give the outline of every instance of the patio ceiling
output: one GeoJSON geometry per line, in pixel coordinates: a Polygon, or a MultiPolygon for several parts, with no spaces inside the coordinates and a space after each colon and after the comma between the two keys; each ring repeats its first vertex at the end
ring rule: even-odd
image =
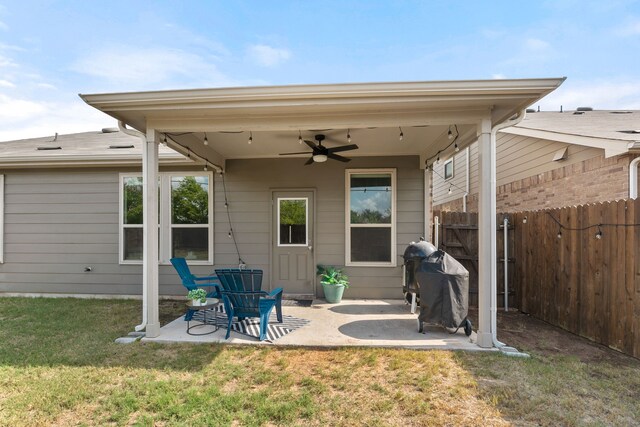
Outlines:
{"type": "Polygon", "coordinates": [[[451,81],[278,86],[183,90],[80,95],[88,104],[142,132],[152,129],[169,135],[169,145],[175,148],[186,147],[197,155],[223,166],[226,159],[261,158],[276,157],[285,152],[309,151],[308,147],[297,144],[299,135],[312,141],[315,134],[322,133],[328,137],[328,147],[347,143],[347,129],[359,149],[345,153],[348,157],[402,155],[420,155],[422,163],[450,144],[447,134],[450,126],[456,125],[460,135],[457,145],[461,148],[476,140],[476,127],[481,120],[489,118],[495,126],[538,100],[559,86],[564,78],[540,79],[451,81]],[[209,145],[202,144],[206,131],[209,145]],[[399,141],[400,126],[405,137],[399,141]],[[254,142],[247,144],[250,133],[254,142]]]}

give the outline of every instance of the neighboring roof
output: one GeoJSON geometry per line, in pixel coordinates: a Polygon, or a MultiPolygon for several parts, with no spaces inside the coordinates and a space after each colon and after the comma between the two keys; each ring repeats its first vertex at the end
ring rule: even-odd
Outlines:
{"type": "MultiPolygon", "coordinates": [[[[118,131],[117,129],[108,128],[101,131],[51,136],[38,138],[0,142],[0,167],[23,167],[32,165],[56,167],[79,163],[83,166],[140,165],[142,160],[142,151],[141,140],[118,131]]],[[[159,149],[160,162],[164,164],[191,164],[190,160],[171,149],[161,145],[159,149]]]]}
{"type": "Polygon", "coordinates": [[[640,149],[640,111],[635,110],[598,110],[594,111],[537,112],[528,113],[523,121],[514,127],[506,128],[501,132],[599,148],[604,148],[606,157],[635,151],[640,149]]]}

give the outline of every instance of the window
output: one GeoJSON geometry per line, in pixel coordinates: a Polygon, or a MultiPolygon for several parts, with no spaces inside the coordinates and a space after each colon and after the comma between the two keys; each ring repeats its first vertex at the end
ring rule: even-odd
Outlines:
{"type": "Polygon", "coordinates": [[[453,158],[450,159],[444,162],[444,179],[447,180],[454,177],[454,167],[453,158]]]}
{"type": "MultiPolygon", "coordinates": [[[[168,263],[171,257],[183,257],[195,264],[209,264],[213,263],[212,244],[212,220],[210,215],[212,203],[211,189],[212,175],[208,173],[159,173],[159,180],[159,262],[168,263]]],[[[120,262],[126,264],[138,264],[142,262],[143,242],[143,195],[142,176],[122,174],[121,178],[120,241],[120,262]]]]}
{"type": "Polygon", "coordinates": [[[277,198],[278,208],[278,246],[308,246],[308,229],[307,225],[308,215],[308,202],[307,198],[277,198]]]}
{"type": "Polygon", "coordinates": [[[395,194],[396,182],[395,169],[363,169],[359,170],[346,170],[346,265],[373,266],[396,266],[395,229],[395,194]]]}

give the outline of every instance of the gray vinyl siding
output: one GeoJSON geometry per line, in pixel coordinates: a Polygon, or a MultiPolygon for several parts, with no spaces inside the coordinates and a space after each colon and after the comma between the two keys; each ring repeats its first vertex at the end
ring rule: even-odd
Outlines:
{"type": "MultiPolygon", "coordinates": [[[[345,168],[397,168],[397,254],[401,255],[409,242],[417,240],[423,232],[424,226],[423,172],[419,167],[418,156],[380,158],[376,157],[355,158],[347,164],[330,161],[322,164],[304,165],[304,159],[273,159],[229,160],[225,177],[229,210],[241,257],[250,267],[264,269],[266,286],[276,287],[270,283],[271,211],[271,190],[305,188],[316,189],[315,243],[313,243],[317,263],[342,266],[345,262],[345,168]]],[[[401,298],[400,282],[401,272],[399,267],[348,267],[346,271],[350,278],[351,287],[344,296],[354,298],[401,298]]],[[[224,194],[221,179],[216,175],[215,198],[215,260],[217,266],[237,266],[238,259],[233,241],[228,238],[229,227],[224,204],[224,194]]],[[[316,295],[321,296],[321,287],[316,285],[316,295]]]]}
{"type": "Polygon", "coordinates": [[[443,157],[439,163],[433,165],[433,201],[434,205],[445,203],[458,199],[462,197],[466,188],[466,150],[462,150],[451,157],[443,157]],[[454,168],[454,175],[451,179],[444,180],[444,164],[451,158],[453,158],[454,168]],[[449,188],[451,188],[451,194],[449,194],[449,188]]]}
{"type": "MultiPolygon", "coordinates": [[[[119,174],[136,170],[108,170],[53,169],[43,170],[5,171],[4,263],[0,265],[0,292],[92,294],[112,294],[141,295],[142,265],[120,265],[118,260],[119,236],[118,224],[119,196],[119,174]],[[92,267],[92,272],[83,272],[86,266],[92,267]]],[[[160,290],[163,295],[182,295],[184,291],[172,267],[163,264],[160,268],[160,290]]],[[[211,267],[199,266],[193,269],[203,273],[211,271],[211,267]]]]}
{"type": "MultiPolygon", "coordinates": [[[[600,149],[517,135],[501,132],[498,134],[496,159],[497,165],[497,186],[503,185],[559,168],[581,162],[602,155],[604,151],[600,149]],[[566,160],[557,162],[552,161],[554,154],[563,147],[568,147],[568,156],[566,160]]],[[[449,180],[446,182],[434,173],[433,178],[433,202],[434,206],[461,198],[464,192],[454,187],[451,195],[448,194],[449,180]]],[[[479,189],[478,143],[474,142],[470,147],[470,194],[477,194],[479,189]]],[[[453,181],[458,186],[465,189],[465,151],[456,154],[454,162],[456,166],[454,179],[458,177],[463,181],[453,181]]],[[[443,162],[434,166],[435,171],[444,177],[443,162]]]]}
{"type": "MultiPolygon", "coordinates": [[[[120,265],[118,259],[119,237],[119,174],[136,170],[87,169],[5,170],[5,224],[4,263],[0,265],[0,292],[141,295],[142,265],[120,265]],[[93,271],[84,273],[85,266],[91,266],[93,271]]],[[[250,267],[265,269],[265,286],[270,288],[271,190],[278,189],[311,188],[316,189],[315,250],[317,263],[345,265],[345,168],[397,168],[397,254],[401,255],[409,242],[418,239],[424,228],[423,174],[416,156],[378,158],[374,157],[356,158],[347,164],[330,161],[320,165],[303,166],[305,159],[276,159],[228,160],[225,178],[231,218],[241,256],[250,267]]],[[[350,275],[352,287],[345,297],[400,298],[400,267],[349,267],[346,272],[350,275]]],[[[202,275],[211,272],[216,267],[237,266],[238,259],[233,241],[227,237],[229,230],[221,177],[216,174],[214,180],[214,265],[192,267],[193,273],[202,275]]],[[[184,290],[172,266],[160,265],[160,295],[184,295],[184,290]]],[[[321,287],[316,285],[316,292],[321,295],[321,287]]]]}

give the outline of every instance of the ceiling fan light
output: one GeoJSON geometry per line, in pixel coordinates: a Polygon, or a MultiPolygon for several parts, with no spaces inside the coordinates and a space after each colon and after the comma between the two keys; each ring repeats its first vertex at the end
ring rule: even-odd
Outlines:
{"type": "Polygon", "coordinates": [[[326,162],[328,158],[326,155],[322,154],[317,154],[313,156],[313,158],[314,162],[319,163],[326,162]]]}

